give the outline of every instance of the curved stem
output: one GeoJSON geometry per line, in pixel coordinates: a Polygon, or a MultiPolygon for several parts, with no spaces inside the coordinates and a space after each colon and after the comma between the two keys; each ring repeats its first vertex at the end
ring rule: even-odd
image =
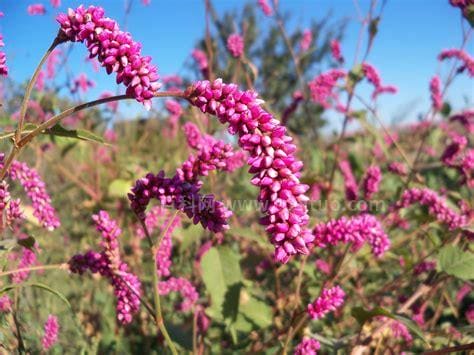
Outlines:
{"type": "MultiPolygon", "coordinates": [[[[122,100],[133,99],[133,97],[126,95],[117,95],[92,101],[72,107],[49,119],[24,136],[14,141],[14,145],[0,172],[0,180],[3,180],[9,168],[15,157],[19,154],[23,147],[27,145],[33,138],[50,128],[63,119],[73,114],[88,108],[109,102],[122,100]]],[[[185,93],[180,91],[165,91],[154,94],[155,97],[165,97],[186,98],[185,93]]]]}
{"type": "Polygon", "coordinates": [[[15,270],[11,270],[3,272],[0,273],[0,277],[6,276],[17,273],[21,272],[34,271],[38,270],[59,269],[65,269],[69,268],[67,263],[63,263],[61,264],[41,265],[37,266],[21,268],[15,270]]]}
{"type": "Polygon", "coordinates": [[[53,42],[48,49],[41,59],[32,76],[27,86],[20,110],[18,125],[15,135],[15,142],[19,140],[21,136],[21,133],[25,119],[29,99],[35,83],[44,63],[55,48],[60,42],[58,38],[56,37],[53,42]]]}

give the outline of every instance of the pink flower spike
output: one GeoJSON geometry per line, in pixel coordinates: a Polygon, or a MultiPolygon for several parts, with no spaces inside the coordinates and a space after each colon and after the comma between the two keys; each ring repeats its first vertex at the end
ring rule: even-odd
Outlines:
{"type": "Polygon", "coordinates": [[[261,107],[262,100],[258,99],[257,93],[250,91],[242,91],[234,84],[224,84],[220,78],[212,82],[202,81],[195,83],[186,90],[186,96],[191,104],[197,107],[203,112],[214,115],[218,118],[221,123],[229,125],[228,133],[239,136],[239,145],[249,153],[248,163],[250,167],[249,172],[255,176],[250,180],[252,184],[258,186],[260,190],[258,200],[261,204],[261,209],[264,215],[260,222],[266,229],[275,248],[274,259],[285,264],[293,254],[309,254],[308,243],[314,240],[307,226],[309,219],[307,205],[309,198],[304,194],[310,187],[300,182],[301,171],[303,164],[295,155],[296,145],[292,143],[293,139],[287,135],[287,131],[279,121],[261,107]]]}
{"type": "Polygon", "coordinates": [[[331,53],[333,58],[336,62],[343,63],[344,61],[344,59],[341,52],[340,43],[338,40],[334,39],[330,42],[331,53]]]}
{"type": "Polygon", "coordinates": [[[404,191],[400,200],[395,204],[394,208],[399,209],[408,207],[414,204],[420,204],[424,206],[428,209],[428,213],[438,220],[438,221],[447,225],[450,231],[451,230],[462,227],[466,225],[467,219],[465,215],[459,214],[449,207],[447,201],[432,190],[427,188],[412,188],[404,191]]]}
{"type": "Polygon", "coordinates": [[[27,10],[28,14],[33,16],[36,15],[44,15],[46,12],[44,5],[40,4],[32,4],[27,7],[27,10]]]}
{"type": "Polygon", "coordinates": [[[12,304],[13,304],[11,300],[8,295],[4,295],[0,297],[0,313],[7,313],[11,311],[12,304]]]}
{"type": "Polygon", "coordinates": [[[314,245],[318,247],[324,248],[330,245],[336,245],[340,243],[352,243],[354,251],[358,250],[365,242],[369,244],[374,255],[378,258],[382,257],[386,251],[390,248],[391,243],[381,224],[376,217],[366,213],[356,216],[349,217],[344,216],[338,219],[333,219],[326,223],[320,223],[315,226],[313,230],[314,240],[314,245]]]}
{"type": "Polygon", "coordinates": [[[463,71],[467,69],[469,76],[474,77],[474,58],[469,55],[466,51],[458,49],[447,49],[449,50],[444,50],[439,54],[438,59],[441,61],[448,59],[456,59],[462,62],[462,66],[459,70],[463,71]]]}
{"type": "Polygon", "coordinates": [[[61,0],[50,0],[51,6],[55,8],[57,8],[61,6],[61,0]]]}
{"type": "Polygon", "coordinates": [[[374,194],[378,192],[380,183],[382,179],[381,169],[377,166],[370,166],[367,170],[363,179],[362,183],[364,194],[364,198],[367,200],[371,199],[374,194]]]}
{"type": "Polygon", "coordinates": [[[317,355],[317,352],[320,348],[320,343],[315,339],[307,337],[304,337],[300,343],[295,347],[294,351],[294,355],[317,355]]]}
{"type": "Polygon", "coordinates": [[[302,37],[300,43],[300,48],[301,52],[306,52],[310,47],[313,40],[313,38],[312,31],[309,29],[307,29],[303,31],[302,37]]]}
{"type": "Polygon", "coordinates": [[[317,298],[314,302],[308,305],[307,310],[311,318],[314,320],[323,318],[328,312],[334,311],[342,306],[344,302],[345,294],[343,290],[338,286],[334,286],[333,288],[325,289],[321,292],[321,296],[317,298]]]}
{"type": "MultiPolygon", "coordinates": [[[[6,64],[6,54],[2,51],[0,51],[0,76],[8,76],[8,68],[6,64]]],[[[3,36],[0,32],[0,47],[4,47],[3,36]]]]}
{"type": "Polygon", "coordinates": [[[60,32],[59,37],[61,41],[81,42],[85,43],[89,51],[91,58],[97,57],[98,61],[106,70],[108,74],[116,73],[116,83],[122,83],[127,87],[126,94],[134,98],[147,109],[151,109],[151,100],[161,86],[158,80],[157,68],[151,64],[151,57],[141,55],[141,44],[135,41],[128,32],[121,31],[115,21],[106,17],[102,7],[90,6],[87,9],[81,5],[76,10],[70,9],[67,14],[58,15],[57,20],[60,25],[60,32]]]}
{"type": "Polygon", "coordinates": [[[435,111],[440,111],[443,105],[443,104],[441,92],[441,82],[438,76],[436,75],[431,79],[430,83],[430,87],[432,106],[435,111]]]}
{"type": "Polygon", "coordinates": [[[59,329],[59,325],[57,317],[53,315],[49,315],[44,325],[44,335],[41,342],[44,350],[46,351],[50,349],[57,341],[59,329]]]}
{"type": "Polygon", "coordinates": [[[239,58],[243,55],[244,51],[244,40],[239,34],[235,33],[229,36],[227,40],[227,48],[232,56],[235,58],[239,58]]]}
{"type": "Polygon", "coordinates": [[[267,0],[258,0],[258,3],[261,9],[266,16],[272,16],[273,14],[273,10],[269,4],[268,4],[267,0]]]}

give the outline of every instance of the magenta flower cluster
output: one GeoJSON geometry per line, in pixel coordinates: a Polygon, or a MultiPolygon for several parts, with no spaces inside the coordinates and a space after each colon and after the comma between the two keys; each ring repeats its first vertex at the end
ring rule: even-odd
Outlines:
{"type": "Polygon", "coordinates": [[[308,244],[314,239],[306,226],[309,219],[306,203],[310,199],[304,194],[310,187],[299,182],[303,163],[295,158],[296,147],[292,142],[292,138],[286,134],[286,128],[281,125],[279,121],[261,107],[261,102],[254,91],[242,91],[234,84],[225,84],[219,78],[213,82],[205,81],[198,82],[187,89],[186,94],[191,104],[197,107],[203,112],[217,116],[221,123],[228,123],[228,133],[239,136],[239,145],[250,154],[248,161],[250,168],[249,172],[255,175],[250,182],[260,188],[258,200],[262,205],[264,216],[260,221],[265,227],[275,248],[275,260],[285,263],[289,260],[290,256],[296,254],[309,254],[308,244]]]}
{"type": "Polygon", "coordinates": [[[367,80],[374,86],[374,90],[372,94],[372,99],[376,99],[380,94],[387,93],[395,94],[397,92],[397,88],[392,85],[383,85],[380,75],[375,67],[368,63],[362,63],[362,69],[367,80]]]}
{"type": "Polygon", "coordinates": [[[270,5],[269,6],[268,0],[258,0],[258,3],[263,13],[267,16],[272,16],[273,14],[273,10],[270,5]]]}
{"type": "Polygon", "coordinates": [[[412,188],[404,191],[400,200],[396,202],[394,207],[397,209],[405,208],[415,204],[419,204],[428,208],[428,213],[438,220],[438,221],[447,225],[450,230],[462,227],[468,222],[466,216],[459,214],[449,207],[447,201],[436,193],[436,192],[428,188],[412,188]]]}
{"type": "MultiPolygon", "coordinates": [[[[37,257],[34,251],[30,249],[26,248],[21,248],[21,254],[20,259],[17,265],[17,269],[24,269],[32,266],[37,263],[37,257]]],[[[11,281],[17,284],[21,283],[27,279],[31,271],[25,270],[15,272],[11,276],[11,281]]],[[[14,257],[19,257],[15,254],[10,254],[14,257]]]]}
{"type": "Polygon", "coordinates": [[[116,222],[110,218],[106,211],[100,211],[98,215],[94,215],[93,219],[96,225],[96,229],[102,233],[102,240],[100,244],[102,248],[101,252],[89,251],[84,254],[78,254],[73,256],[69,261],[69,270],[74,273],[82,274],[88,270],[93,273],[98,273],[109,279],[110,282],[114,289],[114,293],[117,299],[116,311],[118,321],[122,324],[127,324],[131,322],[133,315],[137,313],[140,307],[141,284],[137,276],[130,272],[127,264],[120,259],[118,239],[120,232],[116,222]]]}
{"type": "Polygon", "coordinates": [[[234,151],[231,145],[207,135],[202,135],[197,127],[188,122],[184,127],[189,146],[198,151],[196,155],[190,155],[178,170],[173,178],[165,178],[163,171],[155,175],[150,173],[144,178],[138,180],[129,195],[131,206],[139,218],[143,219],[146,207],[152,198],[158,199],[162,205],[173,206],[187,215],[195,224],[201,223],[203,227],[215,232],[219,232],[228,228],[227,220],[233,214],[226,209],[223,203],[215,200],[213,195],[203,195],[199,192],[203,184],[199,177],[207,176],[211,170],[233,171],[242,165],[243,155],[234,151]]]}
{"type": "Polygon", "coordinates": [[[11,311],[13,303],[9,296],[8,295],[4,295],[0,297],[0,313],[8,313],[11,311]]]}
{"type": "Polygon", "coordinates": [[[471,110],[466,110],[456,114],[450,117],[449,120],[452,122],[459,122],[468,133],[474,134],[474,109],[469,109],[471,110]]]}
{"type": "Polygon", "coordinates": [[[317,76],[311,81],[308,83],[311,95],[311,99],[325,108],[330,108],[333,100],[338,104],[339,102],[339,97],[335,91],[338,80],[345,78],[347,74],[345,70],[341,69],[332,69],[328,71],[317,76]]]}
{"type": "Polygon", "coordinates": [[[330,245],[336,245],[340,243],[352,243],[352,248],[354,251],[360,249],[364,243],[369,244],[373,254],[377,257],[382,257],[385,252],[390,248],[390,241],[381,224],[374,215],[367,214],[362,214],[357,216],[349,217],[344,216],[338,219],[334,219],[326,223],[320,223],[313,228],[314,242],[315,246],[324,248],[330,245]]]}
{"type": "Polygon", "coordinates": [[[334,39],[330,42],[331,53],[333,58],[336,62],[343,63],[344,61],[341,50],[340,43],[338,40],[334,39]]]}
{"type": "Polygon", "coordinates": [[[467,69],[469,76],[474,77],[474,58],[469,55],[466,51],[458,49],[447,49],[449,50],[444,50],[439,54],[438,59],[441,61],[448,59],[456,59],[463,63],[462,64],[461,71],[467,69]]]}
{"type": "Polygon", "coordinates": [[[8,190],[8,185],[5,180],[0,183],[0,225],[6,225],[13,229],[14,223],[24,217],[22,212],[20,208],[20,199],[12,199],[8,190]]]}
{"type": "MultiPolygon", "coordinates": [[[[0,50],[0,76],[7,76],[8,74],[8,68],[6,62],[6,53],[0,50]]],[[[0,48],[5,46],[3,39],[3,35],[1,33],[0,35],[0,48]]]]}
{"type": "Polygon", "coordinates": [[[307,305],[307,311],[310,316],[313,320],[321,319],[328,313],[336,310],[342,306],[344,302],[345,292],[339,286],[335,286],[331,288],[324,288],[322,291],[320,296],[312,303],[307,305]]]}
{"type": "Polygon", "coordinates": [[[430,90],[431,96],[432,106],[435,111],[439,111],[442,108],[443,104],[441,89],[441,82],[439,76],[436,75],[431,79],[430,84],[430,90]]]}
{"type": "Polygon", "coordinates": [[[44,15],[46,12],[44,5],[40,4],[32,4],[27,7],[27,11],[29,15],[44,15]]]}
{"type": "MultiPolygon", "coordinates": [[[[14,161],[11,166],[10,171],[10,176],[12,180],[18,180],[31,200],[33,209],[33,214],[38,220],[43,227],[49,230],[53,230],[61,225],[57,215],[56,211],[51,204],[51,199],[46,190],[46,185],[36,170],[30,167],[25,163],[17,161],[14,161]]],[[[3,162],[4,156],[0,153],[0,162],[3,162]]]]}
{"type": "Polygon", "coordinates": [[[96,57],[101,65],[106,68],[108,74],[115,72],[117,83],[123,83],[127,88],[126,93],[134,98],[148,109],[151,107],[151,99],[160,87],[158,80],[157,68],[151,64],[151,57],[141,55],[141,45],[132,38],[130,34],[120,30],[118,24],[112,19],[105,17],[104,11],[101,7],[91,6],[87,8],[80,6],[75,10],[69,9],[67,14],[60,14],[57,18],[61,28],[59,37],[61,41],[84,42],[89,50],[90,58],[96,57]]]}
{"type": "Polygon", "coordinates": [[[171,237],[174,230],[181,224],[181,220],[179,215],[173,217],[171,216],[166,219],[165,220],[162,225],[161,232],[165,234],[163,234],[163,238],[157,251],[156,264],[156,268],[157,272],[160,277],[166,277],[170,275],[171,260],[172,246],[172,242],[171,237]]]}
{"type": "Polygon", "coordinates": [[[382,179],[382,174],[380,168],[374,165],[367,169],[362,181],[362,185],[364,193],[364,198],[367,200],[371,199],[374,194],[379,190],[380,183],[382,179]]]}
{"type": "Polygon", "coordinates": [[[390,162],[387,168],[391,173],[401,176],[405,176],[409,173],[408,172],[406,165],[400,162],[390,162]]]}
{"type": "Polygon", "coordinates": [[[300,41],[300,49],[303,53],[307,51],[311,46],[313,39],[313,35],[311,29],[305,29],[302,34],[302,37],[300,41]]]}
{"type": "Polygon", "coordinates": [[[171,178],[166,178],[164,171],[160,171],[157,175],[150,173],[143,178],[137,180],[128,196],[130,200],[132,209],[137,215],[141,219],[145,218],[145,210],[151,199],[157,199],[164,206],[171,206],[183,212],[192,220],[194,224],[201,223],[203,227],[215,232],[223,231],[229,228],[228,223],[228,219],[233,213],[227,210],[222,202],[216,201],[213,195],[204,195],[200,193],[200,184],[192,184],[182,180],[178,174],[171,178]]]}
{"type": "Polygon", "coordinates": [[[356,201],[358,194],[358,185],[356,180],[353,174],[351,166],[349,160],[341,160],[339,163],[339,168],[343,176],[344,182],[345,192],[345,196],[348,201],[356,201]]]}
{"type": "Polygon", "coordinates": [[[414,275],[420,275],[420,274],[428,272],[435,269],[436,267],[436,261],[426,261],[426,260],[419,263],[414,267],[413,272],[414,275]]]}
{"type": "Polygon", "coordinates": [[[231,55],[236,58],[241,58],[244,53],[244,41],[241,35],[234,33],[229,36],[227,40],[227,48],[231,55]]]}
{"type": "Polygon", "coordinates": [[[320,348],[320,343],[315,339],[307,337],[304,337],[300,343],[295,347],[294,351],[294,355],[317,355],[317,352],[320,348]]]}
{"type": "Polygon", "coordinates": [[[468,138],[455,132],[451,132],[451,143],[447,146],[442,154],[440,159],[446,166],[457,169],[462,177],[460,183],[463,184],[467,184],[470,188],[474,187],[474,149],[468,147],[468,138]]]}
{"type": "Polygon", "coordinates": [[[381,316],[382,317],[376,317],[383,322],[388,322],[388,324],[392,333],[394,338],[404,340],[405,342],[410,343],[411,342],[413,338],[408,329],[404,324],[396,320],[381,316]]]}
{"type": "Polygon", "coordinates": [[[207,176],[209,171],[216,170],[232,172],[244,165],[246,156],[242,150],[235,151],[231,145],[206,134],[202,134],[197,126],[188,121],[183,127],[187,142],[190,147],[197,151],[196,156],[190,156],[186,162],[184,162],[178,172],[186,180],[194,183],[198,176],[207,176]]]}
{"type": "Polygon", "coordinates": [[[208,77],[209,73],[209,64],[207,56],[205,52],[197,48],[193,50],[191,54],[193,58],[196,62],[201,73],[204,77],[208,77]]]}
{"type": "Polygon", "coordinates": [[[195,288],[189,280],[182,278],[171,277],[164,281],[160,281],[158,287],[160,295],[167,295],[172,292],[178,292],[182,298],[182,302],[179,306],[179,311],[185,312],[191,310],[195,304],[199,297],[199,295],[195,288]]]}
{"type": "Polygon", "coordinates": [[[59,325],[57,317],[53,315],[49,315],[44,325],[44,333],[43,337],[41,341],[43,348],[44,351],[47,351],[57,342],[59,330],[59,325]]]}

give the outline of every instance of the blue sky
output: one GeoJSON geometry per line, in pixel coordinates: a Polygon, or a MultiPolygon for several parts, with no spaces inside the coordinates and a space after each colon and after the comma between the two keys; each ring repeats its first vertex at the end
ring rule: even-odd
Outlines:
{"type": "MultiPolygon", "coordinates": [[[[384,83],[398,85],[399,94],[386,96],[380,99],[381,111],[385,121],[389,122],[406,110],[403,120],[413,120],[418,113],[425,111],[429,101],[428,82],[432,75],[440,70],[442,75],[447,73],[447,66],[440,67],[436,57],[441,49],[458,46],[462,39],[459,11],[451,7],[446,0],[388,0],[375,46],[368,60],[380,70],[384,83]]],[[[143,53],[152,56],[162,75],[182,72],[186,61],[190,61],[190,52],[204,32],[204,0],[152,0],[149,7],[143,6],[139,0],[133,0],[132,12],[128,19],[127,30],[133,34],[134,38],[143,44],[143,53]]],[[[61,8],[53,9],[47,0],[0,0],[0,10],[6,14],[0,21],[0,32],[3,33],[11,76],[15,81],[24,81],[30,76],[37,62],[56,34],[57,25],[54,19],[57,13],[81,3],[99,5],[105,7],[107,15],[121,22],[124,14],[124,0],[93,1],[87,2],[64,0],[61,8]],[[43,3],[47,9],[46,16],[28,16],[26,9],[30,3],[43,3]]],[[[312,18],[320,18],[330,11],[334,20],[347,17],[350,21],[345,37],[342,42],[343,54],[352,63],[359,26],[353,0],[280,0],[281,9],[291,11],[293,15],[290,27],[305,28],[312,18]]],[[[84,60],[86,53],[84,46],[76,44],[68,68],[74,75],[85,71],[96,83],[96,87],[87,95],[92,99],[105,90],[115,91],[114,80],[102,71],[96,74],[84,60]]],[[[474,103],[474,83],[465,75],[452,86],[448,97],[458,109],[465,106],[465,98],[474,103]]],[[[242,0],[213,0],[217,11],[222,12],[242,6],[242,0]]],[[[364,10],[368,9],[369,1],[359,0],[360,7],[364,10]]],[[[474,43],[471,39],[467,50],[473,55],[474,43]]],[[[141,112],[142,108],[132,103],[131,109],[141,112]]],[[[262,15],[262,24],[273,20],[262,15]]]]}

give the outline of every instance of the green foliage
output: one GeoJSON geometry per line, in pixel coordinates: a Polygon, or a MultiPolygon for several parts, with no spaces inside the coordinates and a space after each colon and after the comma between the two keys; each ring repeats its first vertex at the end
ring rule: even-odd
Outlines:
{"type": "Polygon", "coordinates": [[[444,272],[457,278],[464,280],[470,280],[474,279],[474,253],[471,251],[464,251],[458,247],[453,245],[447,245],[441,249],[438,255],[438,270],[444,272]]]}

